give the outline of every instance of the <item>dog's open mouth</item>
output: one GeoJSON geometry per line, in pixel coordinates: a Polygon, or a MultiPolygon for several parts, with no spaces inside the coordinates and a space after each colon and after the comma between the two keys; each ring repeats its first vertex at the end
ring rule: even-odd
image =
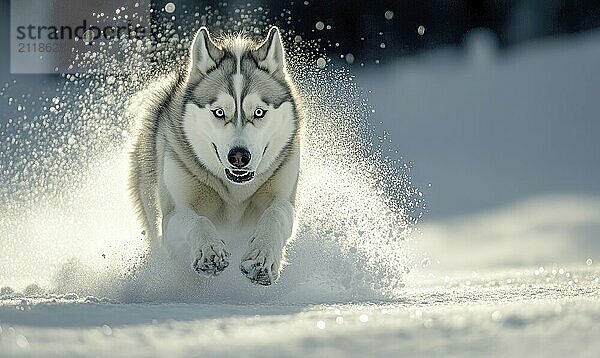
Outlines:
{"type": "Polygon", "coordinates": [[[225,172],[228,179],[233,182],[239,184],[247,182],[253,179],[255,173],[253,171],[239,170],[235,170],[225,169],[225,172]]]}

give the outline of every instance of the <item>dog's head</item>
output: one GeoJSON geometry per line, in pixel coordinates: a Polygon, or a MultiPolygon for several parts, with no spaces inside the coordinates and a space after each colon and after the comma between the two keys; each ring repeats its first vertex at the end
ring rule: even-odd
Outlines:
{"type": "Polygon", "coordinates": [[[217,177],[236,184],[249,183],[257,175],[269,170],[289,145],[296,131],[297,121],[296,103],[286,71],[284,50],[279,31],[276,27],[271,28],[265,41],[258,44],[241,36],[222,38],[215,42],[211,38],[207,29],[203,27],[197,32],[190,49],[190,62],[182,127],[186,138],[200,162],[217,177]]]}

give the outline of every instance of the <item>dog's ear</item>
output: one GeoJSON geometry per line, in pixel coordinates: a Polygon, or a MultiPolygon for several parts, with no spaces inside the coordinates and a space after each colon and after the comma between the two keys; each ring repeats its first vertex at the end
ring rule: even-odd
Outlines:
{"type": "Polygon", "coordinates": [[[257,58],[259,62],[259,66],[272,73],[279,71],[284,71],[285,67],[284,50],[283,44],[281,40],[281,36],[278,28],[274,26],[270,28],[270,29],[266,39],[256,50],[257,58]]]}
{"type": "Polygon", "coordinates": [[[223,51],[213,42],[206,27],[201,27],[196,34],[194,38],[190,49],[191,67],[190,72],[194,73],[196,70],[205,75],[211,70],[215,68],[217,64],[221,59],[223,55],[223,51]]]}

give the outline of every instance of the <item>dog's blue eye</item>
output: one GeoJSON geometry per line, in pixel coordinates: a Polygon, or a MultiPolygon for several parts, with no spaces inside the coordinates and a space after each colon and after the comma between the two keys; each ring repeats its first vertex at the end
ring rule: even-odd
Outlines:
{"type": "Polygon", "coordinates": [[[267,111],[260,108],[257,108],[254,112],[254,118],[263,118],[267,111]]]}
{"type": "Polygon", "coordinates": [[[213,114],[218,118],[221,119],[225,117],[225,113],[223,109],[219,108],[212,110],[213,114]]]}

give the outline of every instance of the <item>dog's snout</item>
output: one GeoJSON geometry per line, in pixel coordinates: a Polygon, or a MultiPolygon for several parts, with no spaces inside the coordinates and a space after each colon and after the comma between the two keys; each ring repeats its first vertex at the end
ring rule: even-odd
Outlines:
{"type": "Polygon", "coordinates": [[[237,168],[243,168],[247,166],[250,162],[251,158],[251,154],[246,148],[240,147],[234,147],[229,151],[228,156],[228,162],[233,166],[237,168]]]}

